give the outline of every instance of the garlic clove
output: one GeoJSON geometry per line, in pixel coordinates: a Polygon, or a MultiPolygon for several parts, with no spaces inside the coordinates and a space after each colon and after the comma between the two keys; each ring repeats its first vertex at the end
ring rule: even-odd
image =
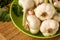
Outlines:
{"type": "Polygon", "coordinates": [[[54,6],[58,8],[60,8],[60,1],[56,1],[55,3],[54,1],[54,6]]]}
{"type": "Polygon", "coordinates": [[[50,4],[48,3],[44,3],[38,6],[38,7],[34,9],[35,14],[41,21],[49,19],[51,19],[56,12],[55,8],[50,4]]]}
{"type": "Polygon", "coordinates": [[[40,30],[44,36],[49,36],[53,35],[58,31],[59,27],[59,23],[57,21],[53,20],[49,19],[51,20],[47,20],[43,21],[40,27],[40,30]]]}
{"type": "Polygon", "coordinates": [[[60,13],[58,13],[54,15],[53,19],[59,22],[60,22],[60,13]]]}

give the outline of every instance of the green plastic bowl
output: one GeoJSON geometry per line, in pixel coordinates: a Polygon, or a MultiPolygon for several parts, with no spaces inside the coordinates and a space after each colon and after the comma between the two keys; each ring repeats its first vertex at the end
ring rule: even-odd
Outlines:
{"type": "MultiPolygon", "coordinates": [[[[15,14],[15,13],[13,12],[18,10],[11,11],[13,10],[12,6],[13,8],[14,4],[17,5],[18,5],[18,0],[14,0],[11,5],[10,10],[10,16],[13,23],[18,29],[29,36],[36,38],[52,38],[57,36],[60,35],[60,27],[57,33],[55,35],[46,37],[41,34],[43,33],[40,32],[34,35],[32,34],[28,31],[26,31],[22,25],[23,13],[21,12],[19,17],[15,15],[17,14],[15,14]]],[[[15,7],[16,7],[17,6],[15,6],[15,7]]],[[[22,11],[22,8],[21,9],[22,11]]]]}

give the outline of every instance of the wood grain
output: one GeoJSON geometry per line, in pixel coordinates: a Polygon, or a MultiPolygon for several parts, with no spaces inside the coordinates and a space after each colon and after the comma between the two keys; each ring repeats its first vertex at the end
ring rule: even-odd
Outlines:
{"type": "MultiPolygon", "coordinates": [[[[0,32],[2,34],[4,38],[3,38],[4,40],[60,40],[60,36],[58,36],[54,38],[50,38],[50,39],[42,39],[40,38],[40,39],[37,38],[32,38],[33,37],[27,36],[26,34],[23,33],[16,28],[11,21],[10,22],[0,22],[0,32]]],[[[0,39],[0,40],[2,40],[2,39],[0,39]]],[[[2,36],[0,38],[1,38],[2,36]]]]}
{"type": "Polygon", "coordinates": [[[0,33],[0,40],[7,40],[4,36],[0,33]]]}

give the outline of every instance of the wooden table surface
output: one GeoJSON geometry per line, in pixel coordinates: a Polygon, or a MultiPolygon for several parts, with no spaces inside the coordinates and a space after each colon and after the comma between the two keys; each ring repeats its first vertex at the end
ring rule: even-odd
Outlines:
{"type": "Polygon", "coordinates": [[[40,37],[40,39],[29,37],[31,36],[28,36],[20,31],[15,27],[11,21],[9,22],[0,22],[0,40],[60,40],[60,36],[54,37],[56,38],[45,39],[41,39],[40,37]]]}

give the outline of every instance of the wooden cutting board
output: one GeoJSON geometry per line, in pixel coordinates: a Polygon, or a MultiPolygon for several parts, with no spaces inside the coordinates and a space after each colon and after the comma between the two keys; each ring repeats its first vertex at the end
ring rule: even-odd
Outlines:
{"type": "Polygon", "coordinates": [[[23,33],[16,28],[11,21],[9,22],[0,22],[0,31],[1,35],[2,35],[4,36],[0,36],[1,39],[0,39],[1,40],[3,39],[4,40],[60,40],[60,36],[54,37],[56,38],[45,39],[41,39],[33,38],[23,33]],[[2,37],[3,38],[1,38],[1,37],[2,37]]]}

